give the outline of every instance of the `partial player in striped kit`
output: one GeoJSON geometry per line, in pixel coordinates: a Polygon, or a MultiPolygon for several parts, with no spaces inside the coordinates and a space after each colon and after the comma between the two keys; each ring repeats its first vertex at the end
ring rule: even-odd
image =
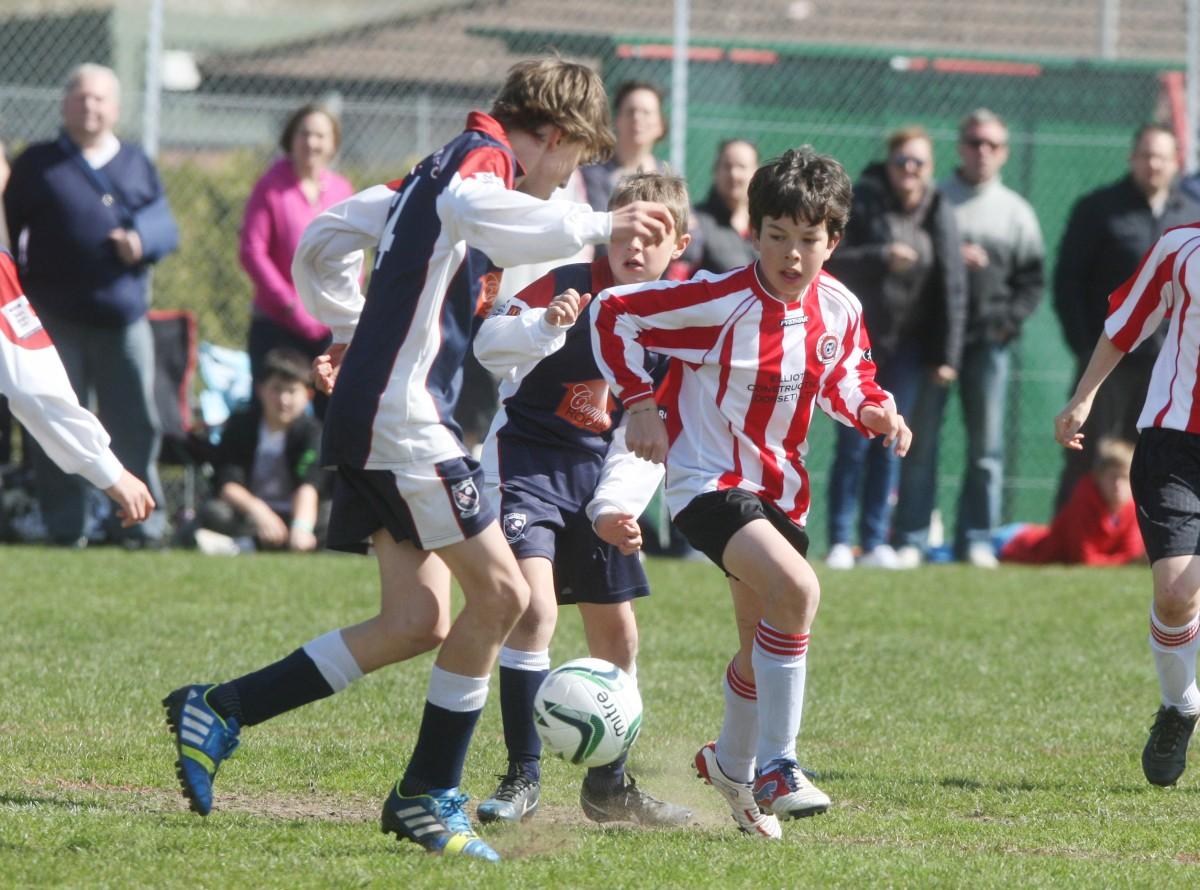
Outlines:
{"type": "Polygon", "coordinates": [[[662,205],[635,203],[615,213],[596,213],[589,206],[543,200],[586,159],[611,151],[606,97],[599,76],[585,66],[550,57],[514,65],[490,113],[472,112],[463,133],[420,163],[400,182],[367,190],[324,212],[306,230],[296,251],[292,276],[307,308],[332,329],[338,349],[323,367],[326,389],[337,379],[326,415],[322,462],[338,469],[327,541],[332,548],[365,550],[369,540],[380,566],[381,602],[377,617],[320,636],[276,663],[222,684],[195,684],[173,691],[164,702],[178,747],[177,773],[194,810],[204,815],[212,807],[212,781],[219,765],[238,746],[239,730],[336,692],[377,668],[438,648],[414,752],[383,805],[382,829],[433,852],[497,860],[499,855],[473,831],[458,787],[468,746],[487,696],[489,675],[501,645],[529,601],[529,589],[482,493],[482,472],[465,450],[452,415],[459,396],[464,355],[496,282],[494,264],[509,266],[573,255],[585,245],[636,235],[657,244],[672,230],[670,215],[662,205]],[[358,287],[364,251],[376,246],[375,267],[365,299],[358,287]],[[465,606],[452,624],[450,613],[451,574],[464,590],[465,606]]]}
{"type": "Polygon", "coordinates": [[[831,800],[802,773],[796,758],[806,675],[806,653],[819,599],[819,581],[805,557],[809,541],[804,530],[810,496],[804,461],[814,402],[835,419],[906,453],[912,437],[891,396],[877,385],[858,299],[821,269],[843,233],[850,208],[851,184],[840,164],[806,146],[768,162],[755,173],[750,186],[750,217],[759,262],[709,280],[616,287],[593,304],[594,347],[601,370],[628,411],[627,445],[634,454],[667,465],[667,501],[676,524],[691,543],[728,574],[741,646],[725,674],[725,719],[718,740],[702,747],[694,759],[698,774],[725,796],[738,827],[751,835],[780,837],[778,818],[797,818],[826,811],[831,800]],[[642,364],[646,350],[675,358],[677,387],[657,401],[642,364]]]}
{"type": "Polygon", "coordinates": [[[1084,427],[1099,389],[1122,358],[1154,333],[1167,317],[1167,334],[1152,370],[1146,399],[1137,424],[1139,435],[1133,459],[1131,485],[1140,529],[1151,564],[1153,583],[1149,643],[1160,683],[1161,702],[1141,757],[1146,780],[1161,787],[1174,785],[1185,770],[1188,745],[1200,713],[1200,693],[1196,681],[1200,634],[1200,396],[1197,374],[1200,360],[1200,223],[1167,230],[1145,256],[1134,275],[1110,295],[1106,324],[1072,398],[1055,420],[1055,439],[1067,449],[1083,450],[1084,427]]]}
{"type": "Polygon", "coordinates": [[[21,286],[13,256],[0,247],[0,394],[8,397],[12,412],[50,457],[66,473],[78,473],[113,499],[124,527],[146,520],[156,505],[146,485],[124,468],[109,446],[110,437],[97,418],[80,405],[59,356],[21,286]]]}
{"type": "MultiPolygon", "coordinates": [[[[632,601],[651,592],[637,553],[642,543],[637,521],[662,479],[661,467],[630,455],[624,447],[621,409],[612,399],[593,357],[590,318],[583,310],[591,296],[614,284],[657,280],[688,246],[688,193],[682,179],[658,174],[637,174],[620,181],[609,202],[610,211],[641,200],[663,203],[672,211],[675,237],[651,246],[638,239],[614,239],[605,258],[557,267],[496,307],[474,341],[475,356],[500,380],[501,405],[485,443],[483,461],[489,492],[499,497],[501,526],[531,588],[531,603],[500,651],[500,698],[509,763],[498,787],[479,807],[479,820],[517,822],[533,814],[539,802],[541,744],[534,727],[534,695],[550,670],[550,647],[560,603],[578,605],[591,655],[614,663],[636,678],[638,631],[632,601]]],[[[655,799],[625,774],[625,756],[612,764],[589,769],[579,796],[585,815],[597,822],[630,821],[645,825],[680,825],[692,815],[686,808],[655,799]]],[[[657,382],[666,372],[667,360],[653,355],[651,375],[657,382]]]]}

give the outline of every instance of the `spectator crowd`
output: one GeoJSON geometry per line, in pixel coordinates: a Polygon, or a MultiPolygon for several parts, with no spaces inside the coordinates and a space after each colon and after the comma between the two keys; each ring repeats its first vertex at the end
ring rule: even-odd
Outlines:
{"type": "MultiPolygon", "coordinates": [[[[1163,230],[1200,219],[1200,189],[1180,176],[1179,147],[1172,129],[1150,123],[1133,134],[1128,169],[1119,179],[1079,198],[1070,214],[1051,277],[1038,218],[1027,200],[1003,182],[1012,134],[1002,117],[982,107],[965,114],[956,133],[957,164],[943,175],[934,169],[934,135],[915,122],[884,137],[879,158],[856,176],[849,225],[825,268],[860,298],[879,379],[915,432],[907,458],[841,424],[828,463],[828,569],[905,569],[948,556],[987,569],[1001,561],[1114,563],[1144,558],[1128,494],[1129,444],[1162,334],[1150,338],[1124,361],[1099,392],[1082,451],[1068,451],[1049,525],[1004,526],[1005,467],[1011,440],[1005,417],[1022,330],[1041,302],[1048,278],[1066,352],[1079,379],[1104,323],[1108,294],[1128,278],[1163,230]],[[941,548],[934,533],[943,419],[953,397],[962,406],[964,462],[951,533],[941,548]]],[[[237,252],[254,294],[245,342],[255,397],[225,423],[220,439],[202,455],[212,466],[211,486],[193,516],[169,518],[158,473],[162,423],[154,399],[154,345],[149,318],[151,269],[175,250],[180,236],[154,162],[135,144],[117,137],[121,86],[111,69],[85,63],[72,73],[63,92],[61,130],[53,139],[18,148],[9,164],[0,142],[0,244],[15,256],[24,292],[56,347],[79,401],[97,412],[121,464],[145,483],[157,507],[146,522],[126,528],[115,515],[96,521],[96,500],[83,477],[63,473],[29,435],[20,441],[47,542],[74,548],[104,540],[134,548],[182,545],[231,554],[257,549],[314,550],[321,545],[329,483],[317,462],[325,397],[310,390],[310,363],[328,349],[331,331],[308,313],[292,282],[292,260],[306,226],[355,190],[334,168],[343,133],[336,113],[321,104],[303,105],[282,122],[277,155],[248,194],[237,252]]],[[[731,133],[715,147],[708,188],[693,190],[689,244],[665,275],[682,281],[700,271],[722,274],[755,261],[747,186],[760,161],[757,146],[743,134],[731,133]]],[[[613,157],[582,168],[555,196],[605,210],[615,190],[631,175],[673,172],[657,153],[669,127],[660,86],[634,80],[613,93],[613,157]]],[[[496,406],[495,380],[469,362],[462,422],[467,443],[481,443],[496,406]]],[[[13,462],[14,423],[0,400],[0,464],[13,462]]],[[[545,272],[532,268],[505,274],[504,297],[545,272]]]]}

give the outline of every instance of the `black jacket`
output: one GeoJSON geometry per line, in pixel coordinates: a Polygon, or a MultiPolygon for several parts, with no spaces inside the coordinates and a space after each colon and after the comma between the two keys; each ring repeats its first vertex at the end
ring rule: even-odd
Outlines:
{"type": "MultiPolygon", "coordinates": [[[[1180,189],[1178,183],[1173,186],[1162,216],[1155,218],[1148,203],[1131,178],[1127,177],[1083,196],[1073,208],[1060,244],[1054,280],[1055,308],[1065,339],[1080,365],[1087,362],[1102,332],[1110,294],[1135,272],[1143,256],[1166,229],[1200,220],[1200,202],[1180,189]]],[[[1158,354],[1166,329],[1164,325],[1133,352],[1138,356],[1149,360],[1158,354]]]]}
{"type": "Polygon", "coordinates": [[[731,214],[726,203],[713,189],[704,203],[693,210],[695,224],[694,229],[699,246],[699,255],[696,261],[697,268],[719,273],[730,271],[753,262],[758,258],[752,244],[731,226],[731,214]]]}
{"type": "Polygon", "coordinates": [[[886,248],[894,240],[885,214],[898,206],[889,186],[883,163],[869,165],[855,184],[851,216],[844,238],[824,267],[850,289],[862,303],[866,325],[877,360],[889,358],[903,341],[913,337],[920,343],[923,362],[931,368],[944,364],[959,368],[961,361],[967,312],[965,274],[953,208],[935,188],[931,196],[932,203],[923,223],[933,245],[934,265],[923,292],[914,298],[894,280],[888,268],[886,248]]]}
{"type": "MultiPolygon", "coordinates": [[[[260,424],[262,418],[261,411],[256,405],[231,416],[227,422],[214,457],[214,489],[217,493],[226,483],[235,482],[249,489],[258,442],[260,424]]],[[[321,423],[314,418],[304,414],[287,429],[284,452],[293,483],[293,492],[303,483],[313,484],[323,496],[329,491],[329,475],[320,466],[318,458],[320,449],[321,423]]]]}

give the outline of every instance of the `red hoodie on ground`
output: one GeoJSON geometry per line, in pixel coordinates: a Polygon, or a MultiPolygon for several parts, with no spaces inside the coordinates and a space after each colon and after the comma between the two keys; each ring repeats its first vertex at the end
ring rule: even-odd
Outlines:
{"type": "Polygon", "coordinates": [[[1136,519],[1136,509],[1133,500],[1127,501],[1116,513],[1112,513],[1104,500],[1093,476],[1089,474],[1078,482],[1070,498],[1049,526],[1032,524],[1025,527],[1000,549],[1000,557],[1003,561],[1034,564],[1059,563],[1094,565],[1120,565],[1144,558],[1145,550],[1136,519]]]}

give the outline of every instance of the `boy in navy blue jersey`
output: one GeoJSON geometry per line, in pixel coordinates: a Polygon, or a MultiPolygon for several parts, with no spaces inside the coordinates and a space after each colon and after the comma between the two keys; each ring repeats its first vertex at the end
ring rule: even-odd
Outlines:
{"type": "MultiPolygon", "coordinates": [[[[549,644],[555,628],[558,603],[579,605],[591,655],[614,663],[636,678],[637,629],[632,600],[650,594],[647,579],[637,554],[641,541],[636,520],[661,480],[661,467],[631,456],[624,447],[621,408],[612,398],[593,357],[589,316],[581,313],[591,295],[614,285],[657,280],[688,246],[688,194],[681,178],[641,173],[622,181],[610,200],[610,211],[640,201],[656,201],[671,209],[676,237],[651,246],[639,238],[613,239],[606,258],[558,267],[497,307],[476,336],[474,347],[481,364],[501,378],[501,405],[485,444],[483,461],[490,494],[498,486],[501,527],[531,588],[531,603],[500,651],[501,706],[510,763],[493,796],[479,805],[479,820],[516,822],[536,811],[540,793],[540,742],[533,723],[533,696],[550,669],[549,644]]],[[[590,769],[580,794],[584,813],[595,822],[628,821],[656,825],[678,825],[690,818],[688,809],[653,799],[624,776],[624,756],[612,765],[590,769]]],[[[667,362],[654,358],[651,374],[661,381],[667,362]]]]}
{"type": "Polygon", "coordinates": [[[183,686],[164,700],[178,749],[177,772],[194,810],[208,813],[216,768],[237,746],[239,729],[337,692],[365,673],[437,648],[415,750],[383,806],[382,828],[435,853],[462,854],[492,861],[500,857],[472,831],[458,787],[469,742],[487,695],[488,678],[501,645],[527,604],[529,590],[482,494],[482,472],[465,450],[452,417],[461,386],[462,362],[495,276],[491,263],[508,266],[570,256],[584,245],[637,234],[657,243],[671,232],[667,209],[638,202],[615,213],[595,213],[589,206],[544,201],[583,159],[610,151],[606,97],[597,74],[583,66],[554,58],[520,63],[512,68],[490,114],[471,113],[465,131],[393,184],[368,189],[323,213],[308,227],[296,251],[292,276],[309,310],[333,330],[338,381],[326,414],[322,464],[338,469],[327,541],[335,549],[373,549],[380,565],[381,603],[378,616],[316,638],[280,661],[226,683],[183,686]],[[358,288],[365,249],[377,248],[367,297],[358,288]],[[450,619],[450,575],[459,581],[466,603],[453,624],[450,619]]]}

